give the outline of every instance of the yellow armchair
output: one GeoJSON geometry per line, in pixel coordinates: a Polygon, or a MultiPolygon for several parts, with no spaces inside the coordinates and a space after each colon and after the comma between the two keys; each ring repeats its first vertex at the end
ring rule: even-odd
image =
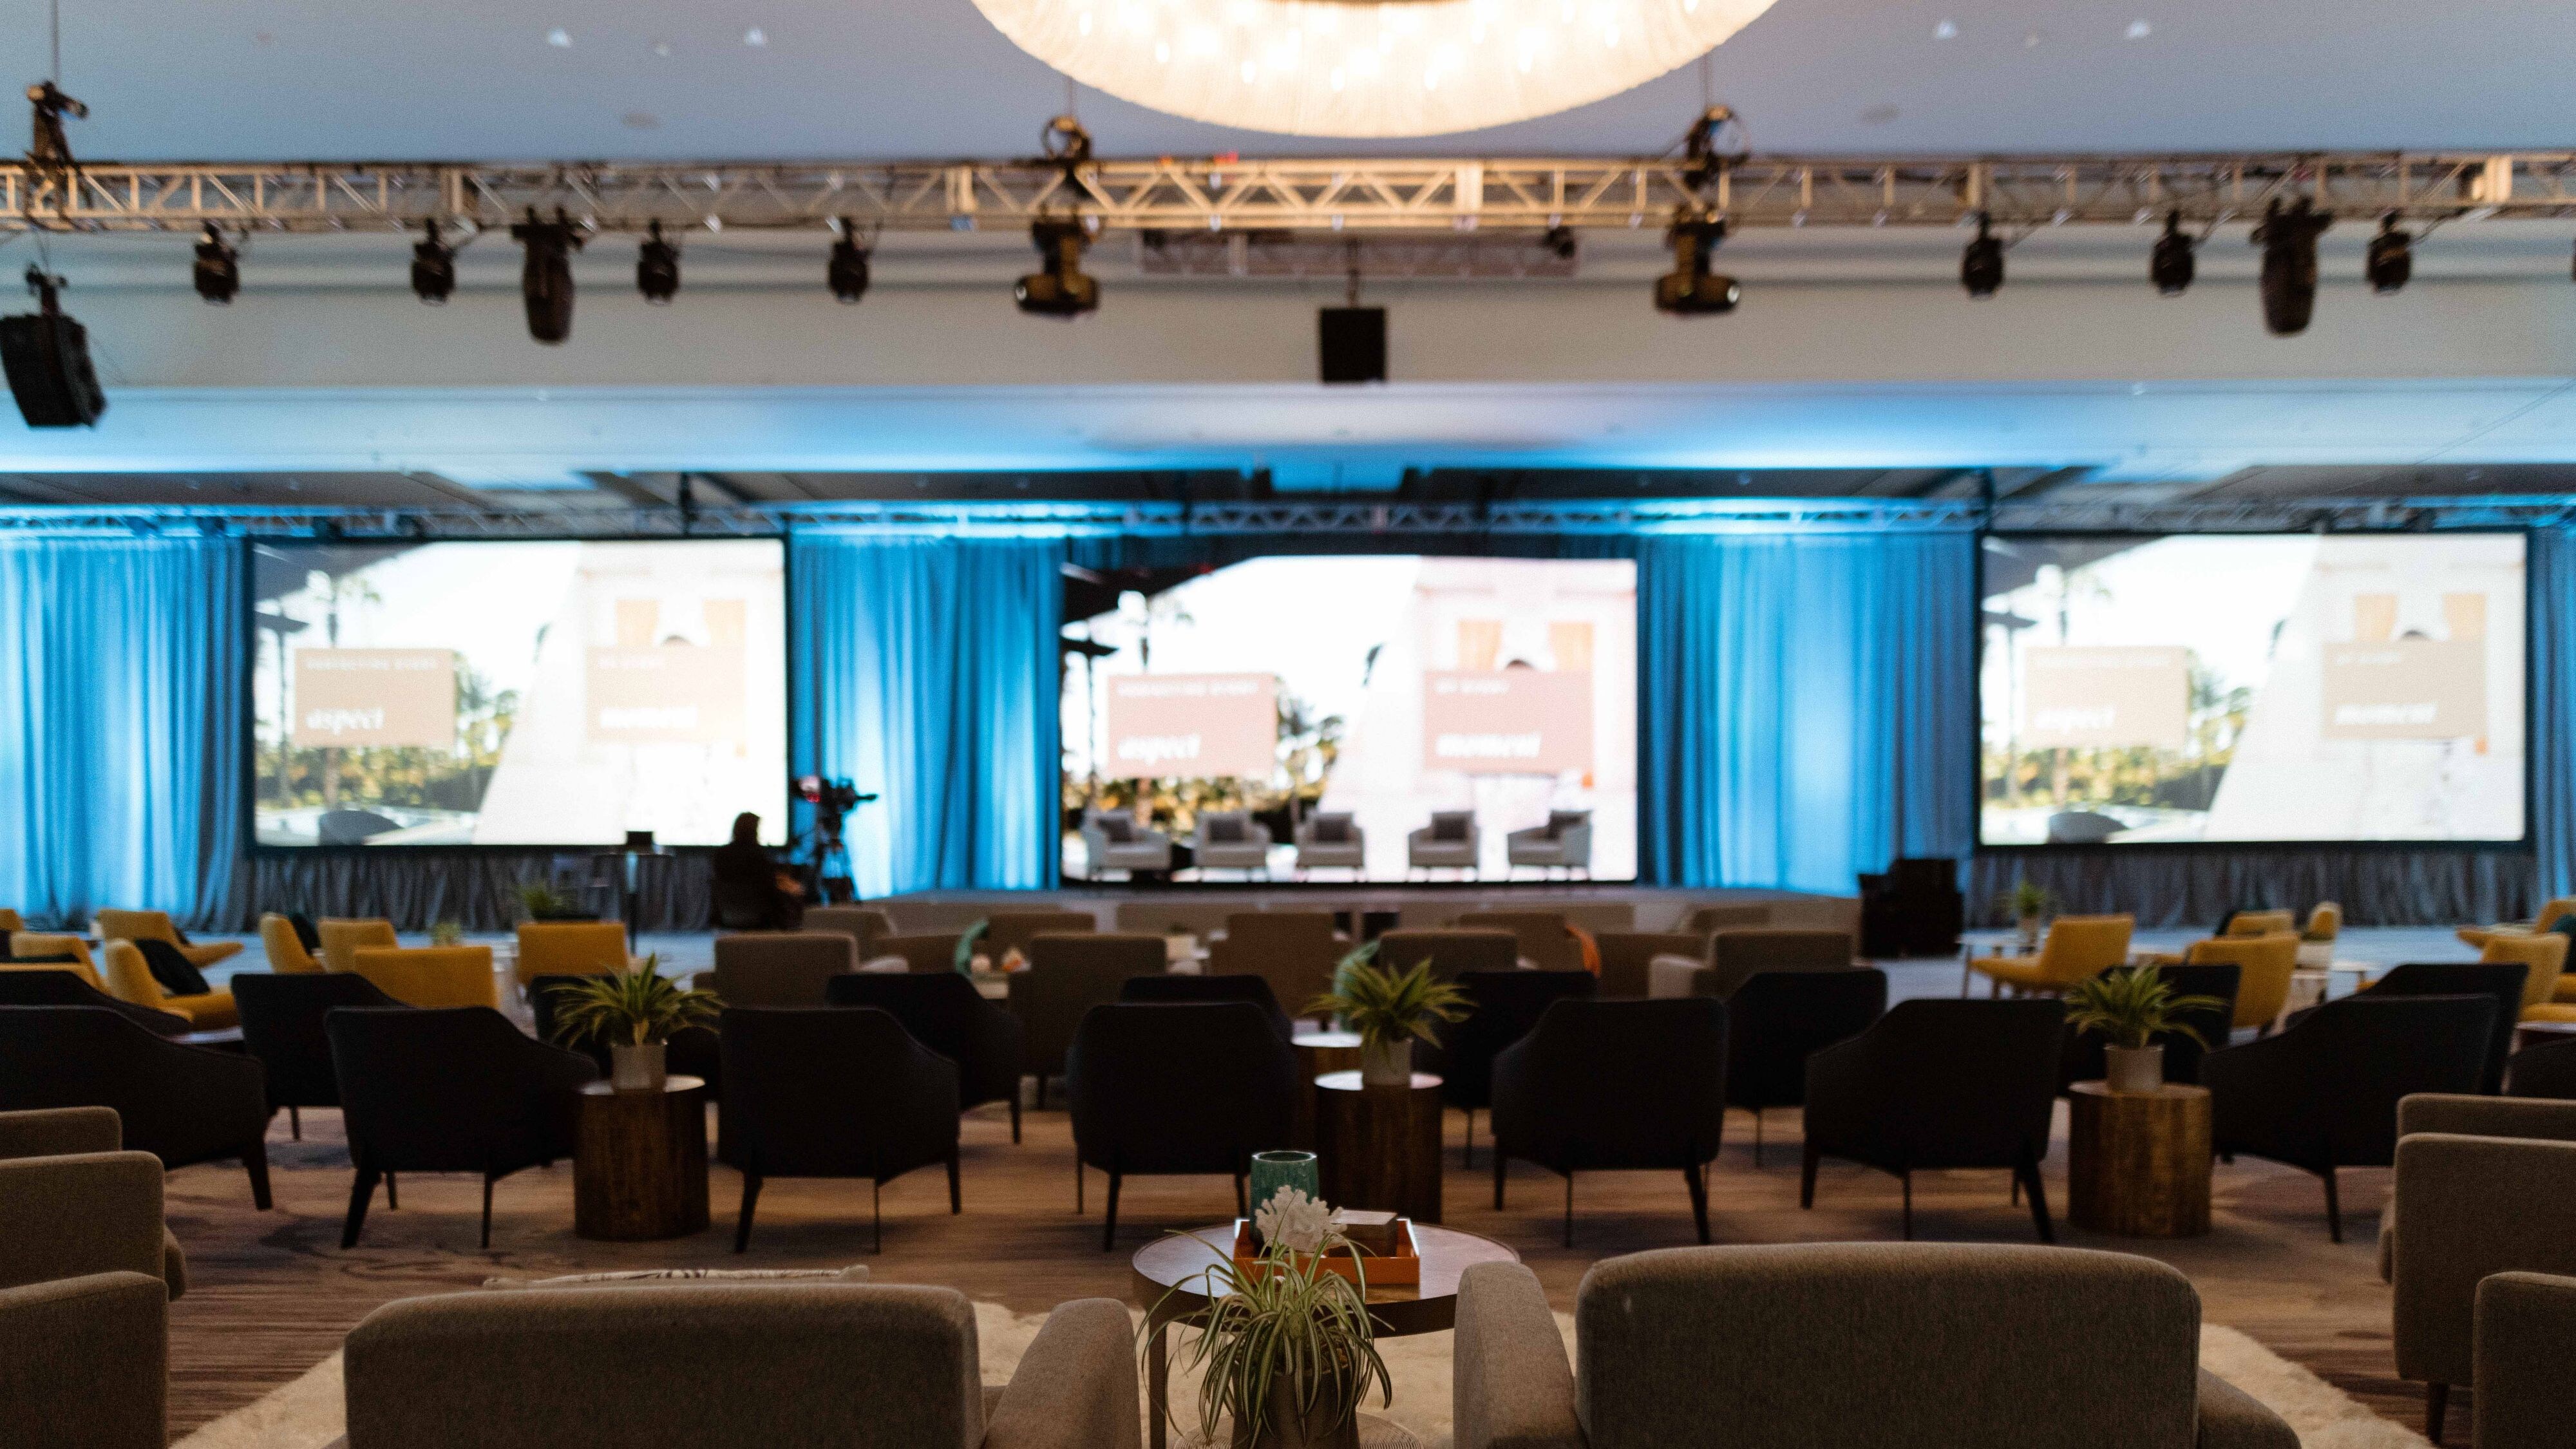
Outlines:
{"type": "Polygon", "coordinates": [[[0,908],[0,930],[12,933],[22,932],[26,929],[24,919],[17,910],[9,908],[0,908]]]}
{"type": "Polygon", "coordinates": [[[2562,1006],[2553,1000],[2563,979],[2571,940],[2554,930],[2528,935],[2519,934],[2492,936],[2479,957],[2483,963],[2522,963],[2528,968],[2522,1003],[2521,1020],[2576,1020],[2576,1006],[2562,1006]]]}
{"type": "Polygon", "coordinates": [[[2296,932],[2294,913],[2287,910],[2265,910],[2261,911],[2239,911],[2230,917],[2223,935],[2227,937],[2244,937],[2261,936],[2284,932],[2296,932]]]}
{"type": "Polygon", "coordinates": [[[2320,902],[2313,907],[2301,935],[2304,940],[2330,942],[2338,939],[2343,921],[2343,912],[2338,902],[2320,902]]]}
{"type": "Polygon", "coordinates": [[[2287,930],[2262,935],[2213,937],[2191,944],[2184,958],[2191,965],[2235,964],[2241,969],[2233,1027],[2267,1027],[2286,1008],[2300,937],[2287,930]]]}
{"type": "Polygon", "coordinates": [[[336,972],[348,972],[356,969],[356,952],[368,948],[396,948],[398,943],[393,924],[388,920],[368,918],[325,918],[316,923],[325,969],[336,972]]]}
{"type": "Polygon", "coordinates": [[[624,971],[628,960],[628,942],[623,924],[609,921],[531,921],[518,924],[515,976],[522,988],[540,975],[605,975],[624,971]]]}
{"type": "Polygon", "coordinates": [[[355,972],[398,1001],[413,1007],[498,1006],[492,951],[487,945],[418,948],[368,947],[355,950],[355,972]]]}
{"type": "Polygon", "coordinates": [[[326,968],[322,962],[307,952],[287,917],[275,913],[265,913],[260,917],[259,927],[266,958],[272,971],[285,974],[306,974],[323,972],[326,968]]]}
{"type": "Polygon", "coordinates": [[[2124,914],[2097,916],[2059,916],[2051,924],[2039,951],[2035,956],[1974,958],[1970,968],[1989,977],[1995,990],[2008,985],[2020,991],[2059,992],[2102,971],[2126,963],[2134,922],[2133,916],[2124,914]]]}
{"type": "Polygon", "coordinates": [[[185,941],[168,912],[158,911],[101,909],[95,917],[96,934],[104,941],[160,940],[177,948],[201,970],[242,952],[243,943],[232,941],[193,943],[185,941]]]}
{"type": "Polygon", "coordinates": [[[2546,932],[2560,920],[2576,912],[2576,896],[2549,899],[2535,919],[2527,924],[2502,924],[2479,927],[2465,926],[2458,928],[2455,934],[2463,943],[2482,950],[2492,938],[2501,935],[2528,935],[2546,932]]]}
{"type": "Polygon", "coordinates": [[[196,1031],[209,1031],[239,1026],[239,1014],[229,990],[183,995],[169,995],[152,974],[141,950],[129,939],[110,939],[104,943],[104,972],[107,993],[131,1004],[187,1017],[196,1031]]]}
{"type": "MultiPolygon", "coordinates": [[[[92,955],[83,939],[76,935],[19,931],[12,934],[9,946],[12,966],[39,958],[69,956],[74,960],[73,970],[91,987],[104,993],[107,989],[97,970],[92,955]]],[[[39,963],[18,969],[60,970],[61,965],[39,963]]]]}

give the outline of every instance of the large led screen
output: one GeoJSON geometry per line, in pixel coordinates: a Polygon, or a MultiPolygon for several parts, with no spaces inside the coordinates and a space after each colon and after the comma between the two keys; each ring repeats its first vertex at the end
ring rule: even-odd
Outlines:
{"type": "Polygon", "coordinates": [[[2513,842],[2525,837],[2526,545],[2518,533],[2432,535],[2290,535],[2119,537],[1990,536],[1984,551],[1980,834],[1985,845],[2193,842],[2513,842]]]}
{"type": "Polygon", "coordinates": [[[647,542],[437,542],[414,544],[260,544],[255,551],[254,800],[256,838],[262,846],[611,845],[640,830],[671,846],[722,844],[738,811],[759,812],[766,842],[783,842],[786,826],[783,552],[775,539],[647,542]]]}
{"type": "Polygon", "coordinates": [[[1063,696],[1064,869],[1069,878],[1259,879],[1556,878],[1634,879],[1636,872],[1636,607],[1634,563],[1394,556],[1298,556],[1249,559],[1149,595],[1129,591],[1110,610],[1068,621],[1063,696]]]}

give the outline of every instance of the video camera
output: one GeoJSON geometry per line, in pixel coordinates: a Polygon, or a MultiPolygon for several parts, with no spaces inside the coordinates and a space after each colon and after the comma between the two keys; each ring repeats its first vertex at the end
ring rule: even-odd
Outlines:
{"type": "Polygon", "coordinates": [[[819,817],[828,817],[836,822],[857,805],[875,800],[877,795],[859,792],[849,779],[828,779],[818,776],[807,776],[794,779],[793,788],[798,797],[815,806],[819,817]]]}

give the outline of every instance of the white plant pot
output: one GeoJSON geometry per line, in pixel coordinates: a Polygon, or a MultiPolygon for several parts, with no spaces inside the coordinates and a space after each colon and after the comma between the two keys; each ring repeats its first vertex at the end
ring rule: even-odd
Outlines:
{"type": "Polygon", "coordinates": [[[2036,950],[2040,942],[2042,933],[2042,919],[2036,916],[2020,917],[2017,926],[2019,943],[2024,951],[2036,950]]]}
{"type": "Polygon", "coordinates": [[[1413,1043],[1411,1037],[1389,1041],[1364,1041],[1361,1048],[1361,1076],[1364,1086],[1411,1086],[1413,1043]]]}
{"type": "Polygon", "coordinates": [[[2159,1091],[2164,1081],[2162,1065],[2165,1047],[2161,1042],[2142,1047],[2110,1046],[2106,1048],[2106,1085],[2111,1092],[2126,1094],[2150,1094],[2159,1091]]]}
{"type": "Polygon", "coordinates": [[[2295,958],[2296,964],[2299,968],[2321,970],[2330,968],[2334,961],[2335,940],[2319,941],[2302,941],[2296,949],[2295,958]]]}
{"type": "Polygon", "coordinates": [[[611,1084],[614,1091],[649,1093],[663,1091],[667,1082],[666,1043],[655,1042],[642,1044],[611,1044],[611,1084]]]}

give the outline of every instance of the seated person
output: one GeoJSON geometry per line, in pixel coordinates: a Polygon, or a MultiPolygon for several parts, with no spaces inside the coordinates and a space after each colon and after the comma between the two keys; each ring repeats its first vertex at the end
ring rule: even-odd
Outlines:
{"type": "Polygon", "coordinates": [[[758,839],[760,816],[746,811],[736,818],[730,842],[713,852],[713,895],[719,924],[736,929],[796,929],[801,923],[805,892],[804,884],[791,872],[779,866],[758,839]]]}

